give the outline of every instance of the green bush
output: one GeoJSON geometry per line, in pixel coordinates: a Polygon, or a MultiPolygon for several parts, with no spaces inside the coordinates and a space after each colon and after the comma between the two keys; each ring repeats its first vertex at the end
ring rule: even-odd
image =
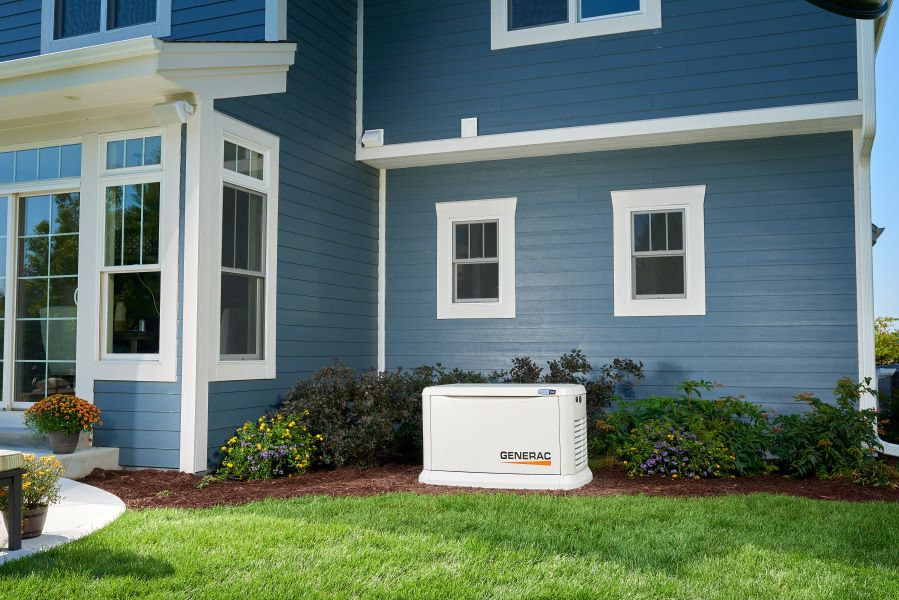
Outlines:
{"type": "Polygon", "coordinates": [[[513,367],[507,371],[495,371],[489,376],[490,380],[506,383],[579,384],[585,386],[587,405],[588,421],[592,430],[596,420],[610,404],[619,388],[631,388],[644,377],[643,363],[624,358],[616,358],[610,363],[595,370],[581,350],[573,349],[556,360],[548,361],[546,374],[529,356],[512,358],[513,367]]]}
{"type": "Polygon", "coordinates": [[[290,475],[305,472],[309,465],[316,441],[321,439],[310,434],[302,413],[298,415],[277,415],[271,418],[260,417],[256,423],[246,422],[225,445],[221,447],[222,463],[216,475],[221,478],[233,478],[245,480],[264,479],[290,475]]]}
{"type": "Polygon", "coordinates": [[[709,433],[724,443],[730,455],[734,456],[734,470],[741,475],[749,475],[768,471],[773,468],[765,459],[769,444],[767,415],[759,406],[740,397],[726,396],[714,400],[702,399],[701,394],[714,388],[712,382],[688,380],[677,386],[681,394],[673,397],[654,397],[632,401],[620,401],[616,411],[596,423],[597,429],[591,440],[591,449],[594,455],[617,455],[629,442],[630,432],[652,421],[659,421],[697,433],[709,433]]]}
{"type": "Polygon", "coordinates": [[[887,365],[899,363],[899,331],[893,325],[899,321],[898,317],[880,317],[875,320],[875,359],[877,365],[887,365]]]}
{"type": "Polygon", "coordinates": [[[651,420],[633,429],[628,438],[628,444],[619,453],[630,477],[658,475],[663,477],[695,479],[730,476],[735,470],[735,460],[723,442],[715,433],[708,431],[693,432],[660,420],[651,420]]]}
{"type": "Polygon", "coordinates": [[[780,460],[781,470],[786,474],[802,477],[812,475],[823,477],[845,476],[857,472],[860,476],[874,468],[870,463],[876,462],[877,450],[882,448],[875,432],[876,411],[872,409],[860,410],[856,407],[864,394],[876,394],[870,387],[870,378],[858,385],[848,378],[840,380],[834,391],[836,404],[826,403],[811,394],[800,394],[795,397],[797,401],[808,406],[809,410],[800,414],[782,415],[774,420],[772,431],[772,451],[780,460]]]}
{"type": "Polygon", "coordinates": [[[390,461],[421,460],[421,392],[427,385],[484,382],[484,377],[478,373],[444,369],[441,365],[420,367],[408,372],[400,370],[382,372],[366,371],[358,373],[340,361],[317,371],[310,379],[298,381],[278,410],[279,414],[306,413],[310,430],[322,436],[314,458],[316,463],[322,466],[337,467],[347,465],[371,466],[390,461]]]}

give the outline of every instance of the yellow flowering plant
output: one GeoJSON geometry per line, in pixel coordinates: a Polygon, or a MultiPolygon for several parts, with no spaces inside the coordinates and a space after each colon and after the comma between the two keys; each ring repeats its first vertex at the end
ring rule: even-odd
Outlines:
{"type": "MultiPolygon", "coordinates": [[[[23,499],[23,510],[29,510],[50,505],[60,501],[60,490],[59,481],[64,472],[63,468],[55,456],[37,457],[33,454],[25,454],[24,459],[24,466],[25,472],[22,477],[23,499]]],[[[8,511],[9,493],[8,488],[0,487],[0,511],[8,511]]]]}
{"type": "Polygon", "coordinates": [[[246,422],[221,448],[222,462],[216,474],[223,478],[232,478],[244,480],[273,478],[301,473],[307,470],[317,442],[321,440],[321,436],[310,433],[306,420],[307,414],[266,416],[260,417],[257,422],[246,422]]]}

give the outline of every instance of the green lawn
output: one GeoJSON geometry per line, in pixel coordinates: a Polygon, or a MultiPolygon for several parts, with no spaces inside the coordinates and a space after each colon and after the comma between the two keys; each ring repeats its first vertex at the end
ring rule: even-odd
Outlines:
{"type": "Polygon", "coordinates": [[[0,567],[0,598],[91,598],[155,596],[161,598],[420,597],[759,598],[899,598],[899,505],[830,502],[766,495],[689,499],[634,497],[588,498],[488,494],[433,496],[402,494],[358,499],[311,497],[217,509],[129,512],[106,529],[77,542],[0,567]]]}

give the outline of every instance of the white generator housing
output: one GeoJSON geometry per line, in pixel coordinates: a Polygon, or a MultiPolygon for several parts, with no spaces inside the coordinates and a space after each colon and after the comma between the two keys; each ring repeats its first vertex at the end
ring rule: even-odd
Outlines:
{"type": "Polygon", "coordinates": [[[588,467],[586,393],[582,385],[553,384],[461,384],[428,387],[423,392],[423,422],[424,468],[418,481],[428,484],[472,487],[569,490],[583,486],[593,479],[588,467]]]}

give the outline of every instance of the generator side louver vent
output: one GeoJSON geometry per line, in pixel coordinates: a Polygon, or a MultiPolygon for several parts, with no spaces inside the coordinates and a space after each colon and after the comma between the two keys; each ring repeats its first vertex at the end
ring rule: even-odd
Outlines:
{"type": "Polygon", "coordinates": [[[574,419],[574,449],[575,469],[578,470],[586,466],[588,460],[587,439],[587,427],[586,418],[574,419]]]}

